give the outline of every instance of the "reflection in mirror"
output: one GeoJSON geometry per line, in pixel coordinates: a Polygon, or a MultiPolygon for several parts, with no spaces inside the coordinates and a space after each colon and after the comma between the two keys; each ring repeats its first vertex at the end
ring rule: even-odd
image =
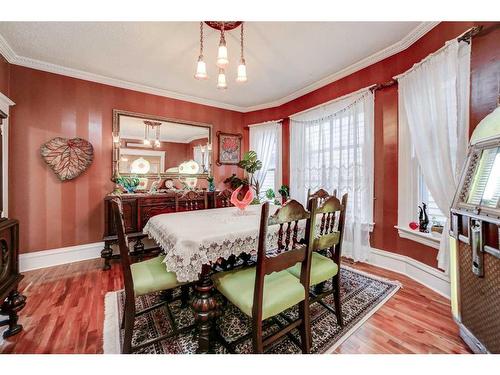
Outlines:
{"type": "Polygon", "coordinates": [[[478,168],[475,176],[469,197],[468,203],[480,206],[494,208],[498,206],[500,198],[500,147],[495,147],[493,148],[485,149],[482,153],[478,168]]]}
{"type": "Polygon", "coordinates": [[[114,129],[114,147],[118,150],[115,168],[117,168],[120,175],[132,174],[137,175],[210,175],[212,151],[211,140],[211,125],[180,123],[173,120],[164,119],[153,116],[149,117],[136,114],[116,111],[114,129]]]}

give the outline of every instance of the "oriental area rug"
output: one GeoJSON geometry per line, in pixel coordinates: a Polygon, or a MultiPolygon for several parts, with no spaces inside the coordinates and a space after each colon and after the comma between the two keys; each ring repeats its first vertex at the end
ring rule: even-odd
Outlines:
{"type": "MultiPolygon", "coordinates": [[[[335,315],[318,303],[311,304],[312,343],[312,353],[320,354],[332,352],[355,331],[389,299],[394,295],[401,286],[399,282],[391,281],[343,266],[341,270],[341,292],[344,327],[340,327],[337,323],[335,315]]],[[[123,331],[120,327],[124,303],[124,290],[107,293],[105,297],[105,313],[103,343],[103,353],[108,354],[120,354],[123,331]]],[[[166,334],[171,331],[167,308],[163,306],[136,318],[133,339],[133,346],[166,334]]],[[[232,342],[251,331],[251,321],[229,302],[225,305],[223,315],[217,319],[217,328],[226,341],[232,342]]],[[[196,331],[177,335],[139,350],[136,354],[186,354],[195,353],[197,346],[196,331]]],[[[301,353],[299,331],[293,330],[290,336],[285,335],[265,351],[275,354],[301,353]]],[[[177,300],[168,304],[179,329],[193,324],[194,319],[190,308],[180,308],[181,301],[177,300]]],[[[137,312],[159,302],[161,297],[158,293],[136,298],[137,312]]],[[[251,338],[236,345],[236,352],[243,354],[252,353],[251,338]]],[[[295,307],[283,312],[290,320],[297,317],[298,309],[295,307]]],[[[228,353],[223,345],[215,341],[214,346],[214,353],[228,353]]],[[[266,333],[272,333],[279,325],[269,325],[266,333]]],[[[333,295],[324,299],[328,305],[333,306],[333,295]]],[[[282,322],[286,324],[286,319],[278,317],[282,322]]]]}

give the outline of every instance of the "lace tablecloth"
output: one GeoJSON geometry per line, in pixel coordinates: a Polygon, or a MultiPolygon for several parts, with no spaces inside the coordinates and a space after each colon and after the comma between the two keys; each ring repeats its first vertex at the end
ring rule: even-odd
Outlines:
{"type": "MultiPolygon", "coordinates": [[[[203,265],[214,263],[220,258],[227,258],[232,255],[238,256],[243,253],[251,254],[257,251],[261,209],[261,205],[250,205],[244,214],[240,214],[237,208],[233,207],[164,214],[155,216],[150,219],[142,231],[156,241],[164,251],[167,270],[176,273],[179,282],[197,281],[203,265]]],[[[279,226],[273,226],[268,228],[268,246],[276,246],[279,226]]],[[[278,207],[271,205],[270,214],[274,213],[278,207]]],[[[299,232],[303,232],[303,226],[299,232]]]]}

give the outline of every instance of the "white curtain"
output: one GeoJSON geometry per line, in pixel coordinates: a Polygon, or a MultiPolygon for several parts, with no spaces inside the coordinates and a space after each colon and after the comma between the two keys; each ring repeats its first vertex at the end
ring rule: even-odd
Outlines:
{"type": "Polygon", "coordinates": [[[357,261],[366,261],[370,250],[369,235],[373,220],[373,205],[374,113],[374,96],[370,90],[365,89],[350,96],[315,109],[291,117],[290,174],[291,188],[291,197],[305,203],[308,189],[315,191],[321,187],[330,192],[337,188],[337,196],[341,197],[344,193],[348,193],[347,211],[342,254],[357,261]]]}
{"type": "MultiPolygon", "coordinates": [[[[267,171],[271,165],[275,166],[277,164],[277,160],[272,160],[281,158],[278,152],[281,132],[281,122],[271,122],[262,124],[249,126],[249,135],[250,139],[249,144],[250,150],[257,152],[257,157],[262,163],[262,168],[254,174],[254,177],[258,182],[261,187],[266,179],[267,171]]],[[[266,192],[261,191],[261,195],[266,192]]]]}
{"type": "MultiPolygon", "coordinates": [[[[398,78],[400,110],[404,111],[416,157],[421,168],[425,183],[440,210],[448,217],[451,204],[458,184],[463,163],[466,155],[468,139],[468,115],[470,58],[470,47],[468,43],[451,40],[442,49],[431,55],[398,78]]],[[[449,225],[447,220],[443,233],[438,256],[438,267],[448,272],[449,266],[449,243],[447,236],[449,225]]]]}

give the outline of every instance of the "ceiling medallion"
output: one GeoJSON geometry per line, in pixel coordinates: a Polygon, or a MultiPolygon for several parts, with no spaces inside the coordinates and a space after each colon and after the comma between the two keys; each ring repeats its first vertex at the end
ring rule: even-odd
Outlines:
{"type": "Polygon", "coordinates": [[[204,38],[203,31],[203,27],[204,23],[210,27],[219,31],[220,31],[220,37],[216,64],[218,68],[217,84],[217,88],[222,89],[227,89],[227,83],[225,70],[229,64],[228,52],[225,37],[225,32],[240,27],[240,59],[237,72],[236,82],[247,82],[246,65],[244,57],[244,22],[240,21],[206,21],[204,22],[200,22],[200,51],[198,59],[196,72],[194,77],[201,80],[208,79],[206,64],[203,55],[203,42],[204,38]]]}

